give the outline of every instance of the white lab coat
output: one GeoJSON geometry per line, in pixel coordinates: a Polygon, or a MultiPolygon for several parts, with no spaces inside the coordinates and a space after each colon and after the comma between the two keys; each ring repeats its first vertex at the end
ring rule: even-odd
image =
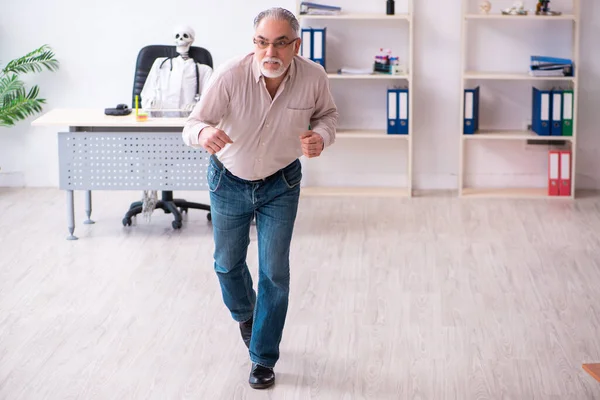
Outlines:
{"type": "Polygon", "coordinates": [[[152,66],[143,88],[140,94],[142,102],[141,107],[144,109],[156,108],[154,109],[184,109],[189,105],[193,105],[196,92],[196,76],[195,65],[198,64],[200,95],[206,86],[213,72],[212,68],[206,65],[197,63],[191,58],[184,60],[180,55],[170,60],[163,62],[166,58],[160,58],[156,59],[152,66]]]}

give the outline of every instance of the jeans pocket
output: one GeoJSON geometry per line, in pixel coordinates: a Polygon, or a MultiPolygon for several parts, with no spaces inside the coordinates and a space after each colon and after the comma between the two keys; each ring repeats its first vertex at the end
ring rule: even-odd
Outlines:
{"type": "Polygon", "coordinates": [[[215,167],[212,162],[209,165],[207,172],[207,184],[210,192],[215,192],[219,188],[221,181],[223,171],[215,167]]]}
{"type": "Polygon", "coordinates": [[[299,160],[297,160],[291,165],[287,167],[282,170],[282,178],[287,187],[291,189],[299,185],[301,181],[302,177],[301,164],[299,160]]]}

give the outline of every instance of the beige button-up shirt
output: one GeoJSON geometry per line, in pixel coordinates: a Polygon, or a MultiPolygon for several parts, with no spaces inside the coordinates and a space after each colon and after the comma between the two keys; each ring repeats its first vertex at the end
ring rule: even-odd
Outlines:
{"type": "Polygon", "coordinates": [[[302,156],[300,136],[310,128],[323,137],[325,148],[334,143],[339,114],[330,91],[327,74],[321,66],[299,56],[295,56],[285,78],[272,99],[266,88],[263,77],[252,53],[228,62],[215,71],[208,86],[203,93],[200,101],[189,116],[182,134],[184,142],[189,146],[199,147],[199,132],[208,125],[224,131],[233,141],[218,152],[217,157],[226,168],[237,177],[248,180],[256,180],[265,178],[302,156]]]}

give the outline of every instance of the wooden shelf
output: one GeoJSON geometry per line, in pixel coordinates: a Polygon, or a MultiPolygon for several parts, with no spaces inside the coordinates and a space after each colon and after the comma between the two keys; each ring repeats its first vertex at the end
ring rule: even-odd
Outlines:
{"type": "Polygon", "coordinates": [[[488,72],[468,71],[463,74],[463,79],[492,80],[523,80],[556,81],[575,81],[576,77],[536,77],[529,75],[527,72],[521,73],[488,72]]]}
{"type": "Polygon", "coordinates": [[[411,21],[411,15],[403,13],[401,14],[390,15],[375,13],[351,13],[345,14],[343,13],[338,15],[325,15],[303,14],[299,14],[299,19],[306,19],[329,20],[396,20],[402,20],[411,21]]]}
{"type": "Polygon", "coordinates": [[[381,73],[365,74],[348,74],[328,73],[329,79],[344,79],[363,80],[367,79],[386,80],[408,80],[411,78],[407,75],[397,75],[381,73]]]}
{"type": "Polygon", "coordinates": [[[530,199],[541,198],[553,200],[568,199],[572,199],[572,196],[548,196],[548,188],[542,187],[544,188],[462,188],[462,197],[467,198],[521,198],[525,199],[532,198],[530,199]]]}
{"type": "Polygon", "coordinates": [[[551,20],[563,21],[568,20],[572,21],[576,20],[575,15],[571,14],[564,14],[557,16],[535,15],[535,13],[531,13],[525,16],[521,15],[505,15],[498,13],[494,14],[469,14],[465,15],[465,19],[492,20],[523,20],[527,21],[536,20],[542,20],[546,21],[551,20]]]}
{"type": "Polygon", "coordinates": [[[481,130],[474,134],[463,134],[462,137],[465,140],[530,140],[555,141],[567,141],[574,142],[574,137],[570,136],[542,136],[530,131],[506,130],[481,130]]]}
{"type": "Polygon", "coordinates": [[[332,196],[337,197],[337,196],[360,197],[409,197],[410,193],[409,189],[405,188],[368,187],[309,187],[301,187],[301,195],[308,196],[332,196]]]}
{"type": "Polygon", "coordinates": [[[336,138],[365,139],[379,139],[396,140],[409,139],[409,135],[397,134],[387,134],[387,130],[379,130],[357,129],[341,129],[336,132],[336,138]]]}

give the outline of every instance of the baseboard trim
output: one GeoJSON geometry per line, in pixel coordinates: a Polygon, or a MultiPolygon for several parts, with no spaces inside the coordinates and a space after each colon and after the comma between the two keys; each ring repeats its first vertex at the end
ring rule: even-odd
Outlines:
{"type": "Polygon", "coordinates": [[[25,187],[25,180],[23,172],[0,172],[0,187],[25,187]]]}

